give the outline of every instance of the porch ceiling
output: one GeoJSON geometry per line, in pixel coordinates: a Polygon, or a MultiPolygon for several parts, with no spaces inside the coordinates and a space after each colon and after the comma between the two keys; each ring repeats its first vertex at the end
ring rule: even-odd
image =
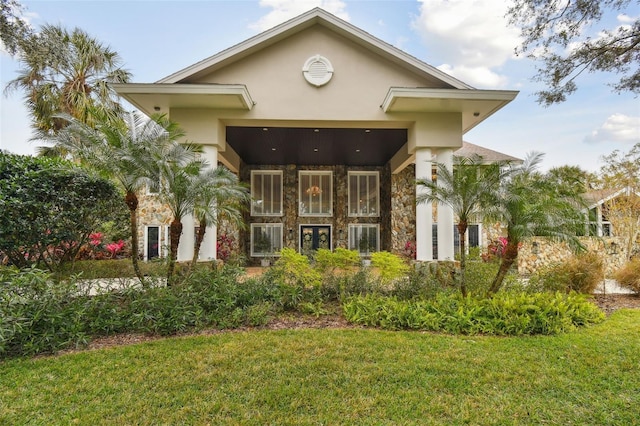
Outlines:
{"type": "Polygon", "coordinates": [[[258,127],[245,127],[227,126],[226,131],[226,140],[246,164],[257,165],[295,164],[302,165],[340,165],[363,166],[380,166],[386,164],[390,159],[407,141],[407,129],[320,128],[258,127]]]}

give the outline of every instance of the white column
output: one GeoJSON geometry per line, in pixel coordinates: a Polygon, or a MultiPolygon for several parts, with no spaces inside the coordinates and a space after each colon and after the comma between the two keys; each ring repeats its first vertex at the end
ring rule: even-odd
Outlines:
{"type": "MultiPolygon", "coordinates": [[[[433,214],[432,203],[422,203],[416,205],[416,260],[421,261],[428,261],[433,260],[432,235],[432,221],[433,214]]],[[[432,180],[432,156],[430,148],[417,148],[415,154],[415,175],[416,179],[432,180]]],[[[416,185],[416,197],[428,190],[416,185]]]]}
{"type": "MultiPolygon", "coordinates": [[[[438,260],[454,260],[454,217],[452,208],[449,205],[439,204],[437,210],[438,260]]],[[[449,171],[453,171],[453,151],[450,147],[445,149],[439,149],[437,153],[437,162],[443,164],[449,171]]],[[[440,181],[437,182],[440,186],[440,181]]]]}
{"type": "MultiPolygon", "coordinates": [[[[217,239],[217,227],[214,225],[209,225],[206,230],[203,242],[201,246],[199,258],[201,260],[211,260],[216,259],[217,255],[216,247],[217,239]]],[[[204,159],[209,163],[209,167],[214,168],[218,166],[218,146],[206,145],[203,147],[204,153],[204,159]]]]}
{"type": "Polygon", "coordinates": [[[191,261],[193,257],[195,240],[194,235],[194,221],[193,216],[189,214],[183,217],[181,221],[183,226],[178,248],[177,261],[183,262],[184,261],[191,261]]]}

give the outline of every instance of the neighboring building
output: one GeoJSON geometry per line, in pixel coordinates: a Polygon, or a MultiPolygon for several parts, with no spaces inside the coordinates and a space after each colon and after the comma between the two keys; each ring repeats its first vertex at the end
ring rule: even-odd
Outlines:
{"type": "MultiPolygon", "coordinates": [[[[517,91],[477,90],[320,9],[315,9],[154,83],[114,84],[118,93],[146,114],[166,113],[186,131],[186,139],[204,145],[204,155],[211,164],[222,163],[250,185],[253,201],[246,217],[249,229],[238,233],[241,249],[255,261],[286,246],[302,251],[324,247],[345,247],[365,253],[376,250],[402,251],[407,242],[416,242],[417,260],[454,259],[454,219],[451,209],[440,206],[434,219],[431,205],[415,205],[416,178],[430,178],[434,161],[451,166],[455,150],[467,150],[472,144],[463,144],[462,136],[514,99],[517,91]],[[437,253],[432,250],[433,238],[437,233],[437,253]]],[[[145,254],[160,254],[166,224],[152,203],[144,227],[145,254]]],[[[202,249],[202,259],[216,258],[216,229],[208,230],[202,249]]],[[[190,260],[193,247],[193,235],[186,231],[181,238],[179,259],[190,260]]],[[[194,229],[193,219],[184,219],[184,229],[194,229]]]]}
{"type": "Polygon", "coordinates": [[[596,190],[586,193],[584,197],[588,205],[587,210],[585,214],[586,218],[585,235],[601,237],[610,237],[615,235],[613,228],[608,216],[607,211],[611,202],[620,197],[628,197],[633,194],[640,198],[640,193],[634,192],[631,186],[619,189],[612,189],[596,190]]]}

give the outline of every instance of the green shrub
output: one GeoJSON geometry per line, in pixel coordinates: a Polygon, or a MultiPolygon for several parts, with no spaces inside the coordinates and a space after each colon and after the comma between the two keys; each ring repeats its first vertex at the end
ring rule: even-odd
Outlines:
{"type": "MultiPolygon", "coordinates": [[[[465,278],[467,290],[471,295],[485,295],[497,273],[500,265],[494,262],[485,262],[473,261],[467,263],[465,278]]],[[[522,285],[516,272],[511,270],[506,276],[502,286],[502,290],[517,289],[522,289],[522,285]]]]}
{"type": "Polygon", "coordinates": [[[356,324],[379,327],[387,329],[408,329],[445,332],[459,334],[527,335],[540,334],[555,334],[572,330],[578,327],[601,322],[605,315],[583,295],[555,293],[541,293],[533,294],[518,292],[503,292],[490,299],[464,298],[458,294],[452,295],[441,294],[430,300],[422,300],[418,299],[403,301],[393,297],[386,297],[379,295],[354,296],[345,301],[343,308],[347,320],[356,324]]]}
{"type": "Polygon", "coordinates": [[[407,300],[419,298],[422,299],[431,299],[442,293],[448,294],[457,291],[449,281],[444,282],[438,278],[438,274],[436,274],[436,267],[427,267],[417,264],[405,276],[395,281],[392,287],[387,293],[401,300],[407,300]]]}
{"type": "MultiPolygon", "coordinates": [[[[78,275],[83,279],[114,278],[118,278],[135,277],[135,273],[130,259],[114,259],[112,260],[89,260],[77,261],[63,264],[59,271],[56,271],[54,277],[60,280],[64,279],[72,275],[78,275]]],[[[142,273],[147,276],[158,277],[166,276],[166,262],[162,259],[145,262],[138,262],[142,273]]]]}
{"type": "Polygon", "coordinates": [[[405,263],[403,259],[396,255],[385,251],[378,252],[371,253],[371,259],[372,265],[378,269],[380,279],[382,284],[386,285],[391,283],[395,280],[407,274],[409,270],[409,266],[405,263]]]}
{"type": "Polygon", "coordinates": [[[359,253],[354,250],[349,250],[339,247],[333,251],[326,249],[318,249],[315,256],[316,268],[321,272],[332,271],[336,269],[348,269],[359,266],[361,261],[359,253]]]}
{"type": "Polygon", "coordinates": [[[67,347],[84,345],[87,340],[84,328],[85,310],[82,298],[77,297],[75,282],[55,283],[49,273],[36,269],[20,271],[16,269],[4,269],[0,277],[0,356],[32,355],[39,353],[50,353],[67,347]]]}
{"type": "Polygon", "coordinates": [[[604,275],[604,264],[602,258],[597,253],[589,252],[584,254],[574,255],[565,261],[553,264],[533,274],[529,281],[529,285],[534,289],[554,292],[559,291],[567,293],[573,291],[585,294],[592,294],[595,289],[603,279],[604,275]]]}
{"type": "Polygon", "coordinates": [[[359,268],[354,271],[350,270],[344,271],[340,271],[336,273],[325,276],[321,288],[321,295],[324,301],[341,301],[350,296],[355,295],[359,295],[370,294],[379,291],[379,283],[372,274],[369,268],[359,268]]]}
{"type": "Polygon", "coordinates": [[[633,291],[640,294],[640,258],[634,258],[625,264],[622,268],[615,272],[613,277],[620,285],[633,291]]]}

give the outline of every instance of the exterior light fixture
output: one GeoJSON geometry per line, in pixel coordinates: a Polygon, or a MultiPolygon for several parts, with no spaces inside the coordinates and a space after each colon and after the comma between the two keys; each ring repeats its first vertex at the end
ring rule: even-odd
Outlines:
{"type": "Polygon", "coordinates": [[[539,254],[539,243],[534,241],[532,244],[532,248],[531,250],[532,254],[536,255],[539,254]]]}
{"type": "Polygon", "coordinates": [[[154,111],[158,112],[159,111],[161,110],[160,106],[154,106],[154,111]]]}
{"type": "Polygon", "coordinates": [[[481,114],[478,112],[474,112],[473,115],[475,117],[477,117],[481,114]]]}
{"type": "Polygon", "coordinates": [[[293,230],[291,227],[288,231],[289,240],[292,240],[293,238],[293,230]]]}
{"type": "Polygon", "coordinates": [[[618,254],[618,244],[615,242],[611,242],[609,245],[607,252],[607,253],[611,255],[615,255],[618,254]]]}

